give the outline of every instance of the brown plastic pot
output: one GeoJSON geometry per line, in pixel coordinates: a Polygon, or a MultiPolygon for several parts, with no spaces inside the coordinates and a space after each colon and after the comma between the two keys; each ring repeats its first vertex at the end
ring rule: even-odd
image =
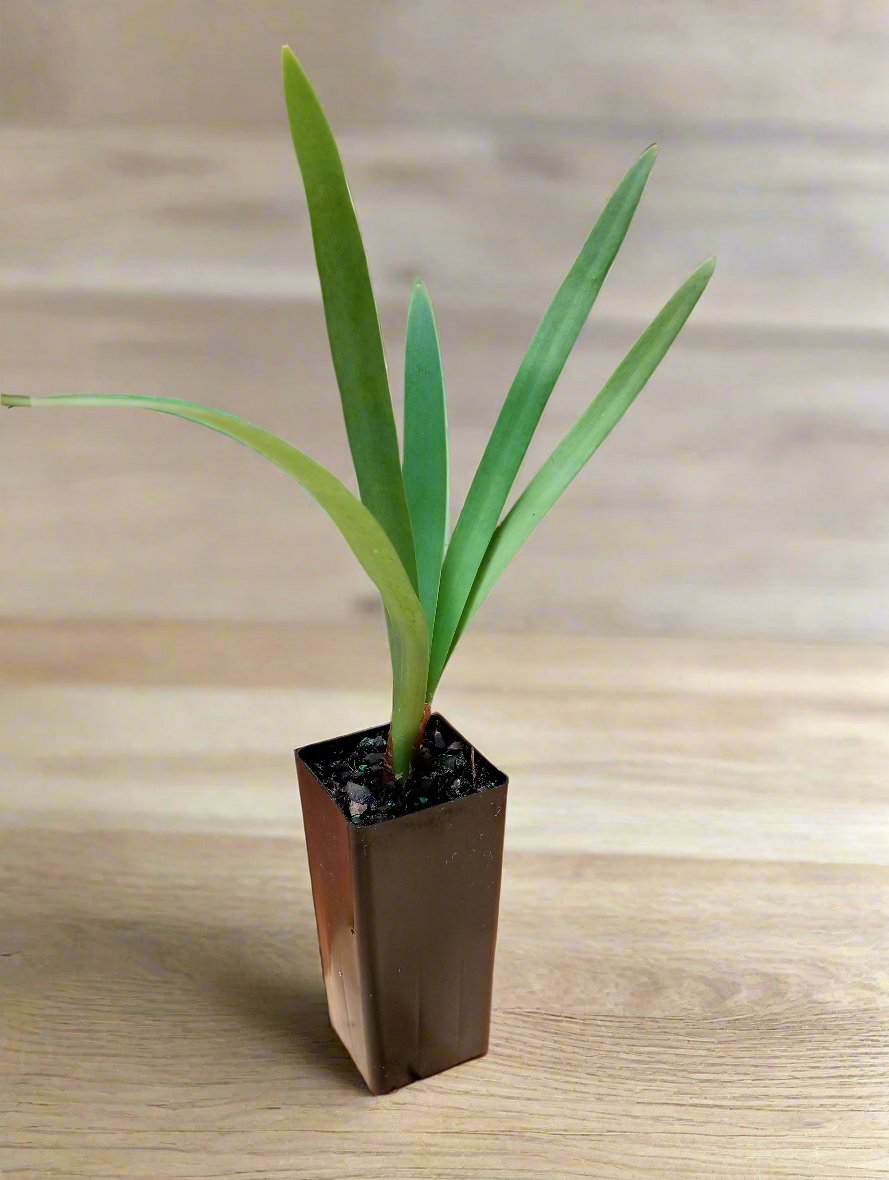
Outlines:
{"type": "MultiPolygon", "coordinates": [[[[467,796],[362,828],[348,820],[319,780],[316,770],[328,764],[342,738],[299,748],[296,759],[322,966],[330,1020],[373,1094],[383,1094],[487,1053],[508,779],[475,751],[475,759],[489,769],[496,785],[467,796]]],[[[465,741],[442,717],[438,720],[450,736],[465,741]]]]}

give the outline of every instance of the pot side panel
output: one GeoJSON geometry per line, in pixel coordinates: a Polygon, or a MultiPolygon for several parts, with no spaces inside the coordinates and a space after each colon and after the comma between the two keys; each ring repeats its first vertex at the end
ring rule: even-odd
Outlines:
{"type": "Polygon", "coordinates": [[[494,958],[498,916],[506,794],[506,785],[394,821],[352,831],[358,920],[367,935],[366,984],[369,995],[369,1015],[375,1026],[373,1038],[380,1048],[367,1082],[375,1092],[385,1092],[484,1054],[488,1047],[494,958]]]}
{"type": "Polygon", "coordinates": [[[350,827],[312,771],[297,758],[298,777],[322,969],[331,1024],[366,1079],[370,1066],[370,1055],[367,1041],[368,1023],[363,1001],[364,994],[355,912],[350,827]]]}

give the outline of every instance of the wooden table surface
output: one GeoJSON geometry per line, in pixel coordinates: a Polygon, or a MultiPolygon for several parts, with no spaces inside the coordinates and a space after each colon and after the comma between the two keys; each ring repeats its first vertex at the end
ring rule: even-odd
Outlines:
{"type": "Polygon", "coordinates": [[[4,1032],[0,1046],[0,1164],[5,1180],[143,1178],[345,1180],[555,1177],[880,1177],[889,1171],[889,726],[889,650],[857,646],[610,638],[469,636],[441,695],[440,707],[512,776],[491,1054],[383,1099],[371,1099],[327,1025],[291,752],[293,745],[375,721],[385,715],[386,663],[382,636],[366,629],[205,624],[7,621],[2,626],[2,851],[0,855],[0,978],[4,1032]]]}

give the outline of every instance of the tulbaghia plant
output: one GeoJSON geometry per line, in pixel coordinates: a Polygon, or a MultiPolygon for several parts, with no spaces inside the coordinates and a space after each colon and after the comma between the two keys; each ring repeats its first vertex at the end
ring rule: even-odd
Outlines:
{"type": "Polygon", "coordinates": [[[446,400],[438,333],[427,289],[418,280],[412,289],[407,320],[404,390],[403,452],[399,448],[380,327],[362,239],[334,136],[313,89],[292,51],[284,48],[283,83],[292,136],[306,194],[329,341],[360,498],[356,497],[336,476],[289,442],[228,412],[175,398],[92,394],[37,397],[2,394],[3,407],[76,406],[142,408],[203,425],[241,443],[273,462],[304,488],[327,513],[380,593],[387,619],[393,678],[389,773],[406,780],[432,697],[460,638],[509,562],[636,398],[678,334],[710,279],[715,260],[704,261],[667,302],[507,512],[503,510],[544,408],[626,234],[654,162],[656,147],[648,148],[620,181],[543,317],[517,370],[450,537],[448,519],[449,486],[446,400]]]}

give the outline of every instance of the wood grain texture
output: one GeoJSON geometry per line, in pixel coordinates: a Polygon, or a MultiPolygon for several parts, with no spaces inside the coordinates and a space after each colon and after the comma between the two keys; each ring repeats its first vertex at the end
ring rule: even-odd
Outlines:
{"type": "Polygon", "coordinates": [[[45,120],[76,127],[111,121],[134,126],[174,122],[261,127],[279,119],[281,107],[276,66],[279,46],[287,40],[305,61],[337,116],[352,125],[388,121],[441,123],[442,117],[464,121],[654,125],[658,133],[670,122],[807,134],[813,130],[880,135],[887,129],[885,61],[889,31],[886,0],[747,0],[675,0],[667,8],[658,0],[571,0],[553,5],[531,0],[432,0],[424,5],[402,0],[370,5],[362,0],[174,0],[4,0],[0,8],[0,109],[19,120],[45,120]]]}
{"type": "Polygon", "coordinates": [[[889,1164],[888,787],[889,652],[880,648],[699,641],[476,636],[456,663],[440,706],[512,775],[491,1055],[379,1101],[368,1097],[326,1023],[290,746],[379,718],[385,712],[385,639],[362,629],[22,621],[0,627],[2,748],[0,864],[0,1168],[15,1180],[232,1177],[343,1180],[569,1177],[878,1178],[889,1164]]]}

